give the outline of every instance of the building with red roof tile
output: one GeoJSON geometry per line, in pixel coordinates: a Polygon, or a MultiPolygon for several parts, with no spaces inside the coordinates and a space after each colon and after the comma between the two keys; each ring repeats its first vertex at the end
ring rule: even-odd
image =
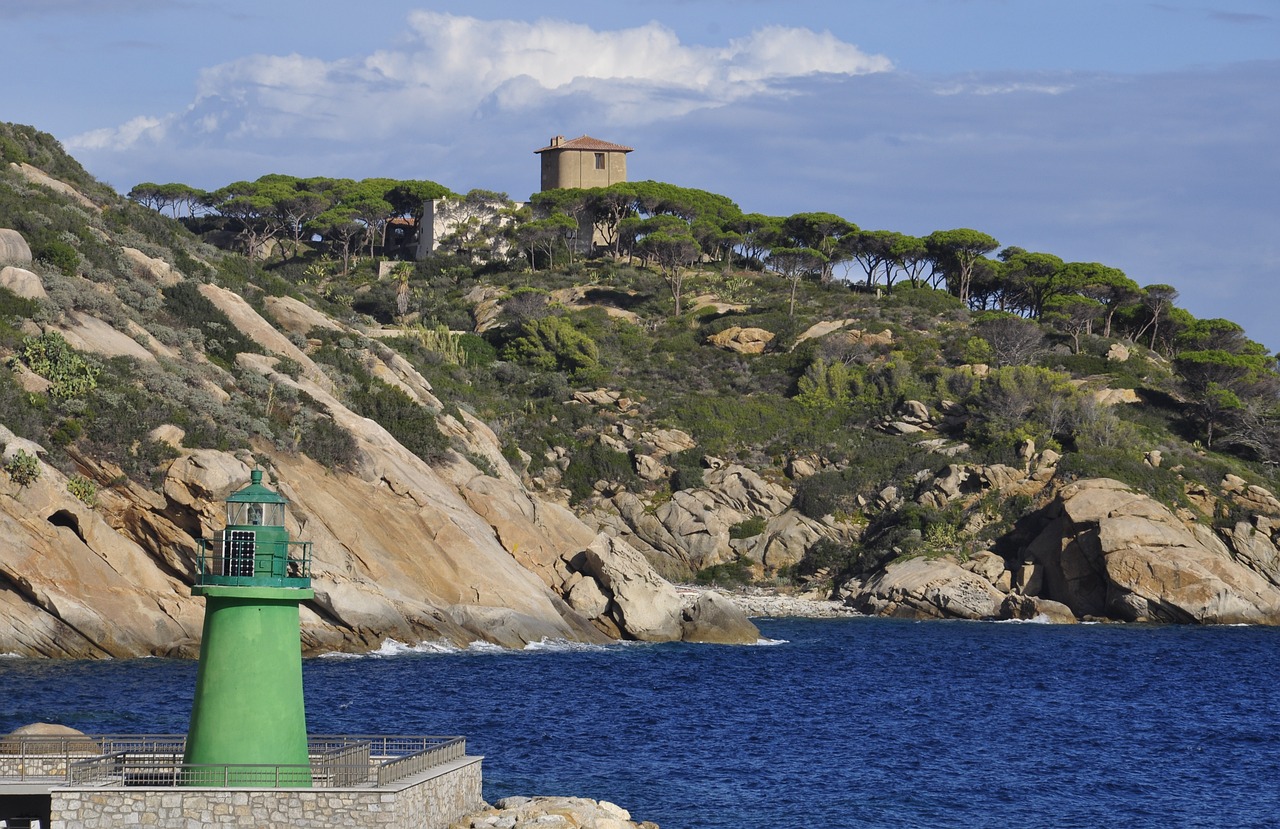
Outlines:
{"type": "Polygon", "coordinates": [[[583,135],[567,141],[563,136],[554,136],[548,145],[535,151],[541,158],[541,190],[606,187],[627,180],[626,154],[632,152],[632,148],[583,135]]]}

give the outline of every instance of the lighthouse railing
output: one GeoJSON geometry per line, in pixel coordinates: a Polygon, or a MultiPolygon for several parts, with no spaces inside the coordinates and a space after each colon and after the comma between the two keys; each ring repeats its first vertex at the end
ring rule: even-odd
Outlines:
{"type": "Polygon", "coordinates": [[[199,539],[196,573],[196,583],[200,585],[293,587],[310,587],[312,555],[311,541],[280,541],[250,537],[241,539],[233,532],[213,539],[199,539]]]}

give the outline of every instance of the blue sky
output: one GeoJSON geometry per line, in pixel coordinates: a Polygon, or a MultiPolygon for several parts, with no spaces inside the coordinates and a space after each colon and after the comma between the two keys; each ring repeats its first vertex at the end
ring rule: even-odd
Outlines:
{"type": "Polygon", "coordinates": [[[29,124],[56,135],[93,174],[124,192],[139,181],[177,181],[208,188],[269,173],[433,179],[460,191],[482,186],[523,198],[538,187],[537,149],[553,135],[589,135],[631,146],[630,178],[660,180],[725,194],[748,210],[783,215],[804,210],[833,211],[862,226],[921,234],[961,225],[984,230],[1005,244],[1118,267],[1141,284],[1172,283],[1193,315],[1234,319],[1256,340],[1280,349],[1280,110],[1280,0],[1136,2],[1068,0],[648,0],[644,3],[444,2],[304,0],[0,0],[1,119],[29,124]]]}

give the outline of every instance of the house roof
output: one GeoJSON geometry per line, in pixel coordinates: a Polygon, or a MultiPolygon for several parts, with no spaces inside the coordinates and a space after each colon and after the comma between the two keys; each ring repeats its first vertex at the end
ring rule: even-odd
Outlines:
{"type": "Polygon", "coordinates": [[[630,152],[634,149],[623,145],[604,141],[584,135],[574,139],[566,140],[561,136],[553,137],[549,145],[534,151],[536,154],[556,150],[564,150],[620,152],[630,152]]]}

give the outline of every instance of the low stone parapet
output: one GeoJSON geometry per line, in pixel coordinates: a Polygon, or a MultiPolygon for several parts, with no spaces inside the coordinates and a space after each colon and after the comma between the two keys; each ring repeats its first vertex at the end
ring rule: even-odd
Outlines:
{"type": "Polygon", "coordinates": [[[330,829],[335,826],[374,827],[381,829],[444,829],[482,805],[481,757],[467,756],[382,787],[303,789],[131,787],[58,787],[51,790],[51,824],[60,829],[83,829],[144,824],[162,829],[187,829],[194,821],[207,826],[268,826],[298,829],[330,829]]]}

